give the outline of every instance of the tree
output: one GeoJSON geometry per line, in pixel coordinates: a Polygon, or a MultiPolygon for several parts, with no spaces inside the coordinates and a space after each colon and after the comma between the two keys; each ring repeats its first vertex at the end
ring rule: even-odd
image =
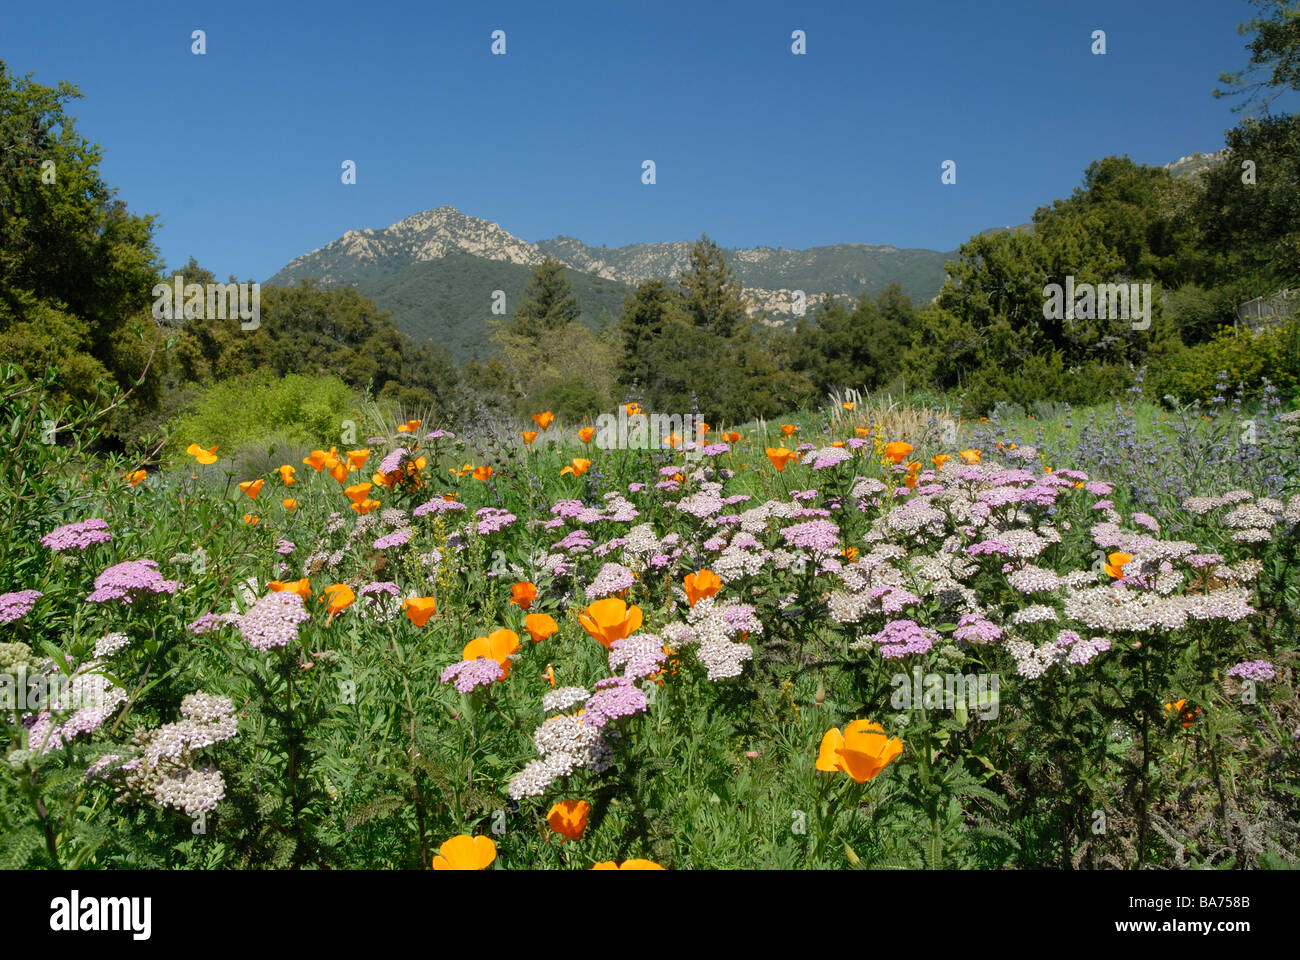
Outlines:
{"type": "Polygon", "coordinates": [[[548,256],[534,270],[524,294],[516,309],[514,320],[509,329],[512,334],[534,341],[579,319],[580,312],[562,263],[548,256]]]}
{"type": "Polygon", "coordinates": [[[1247,48],[1252,53],[1246,70],[1220,74],[1219,80],[1228,89],[1214,89],[1213,94],[1216,98],[1242,96],[1246,98],[1232,109],[1239,112],[1258,102],[1267,114],[1270,104],[1286,90],[1300,90],[1300,8],[1286,0],[1250,0],[1260,13],[1238,27],[1238,34],[1245,35],[1254,32],[1255,36],[1247,48]]]}
{"type": "Polygon", "coordinates": [[[741,288],[727,264],[722,250],[706,236],[702,236],[691,248],[688,267],[679,277],[679,284],[687,313],[698,327],[723,338],[731,336],[737,325],[748,316],[741,295],[741,288]]]}
{"type": "Polygon", "coordinates": [[[100,148],[78,135],[65,105],[82,95],[65,81],[52,88],[12,76],[0,60],[0,353],[32,367],[55,362],[61,370],[56,389],[65,397],[95,397],[101,384],[109,389],[136,386],[129,405],[136,410],[157,404],[159,380],[152,360],[162,335],[150,317],[151,291],[161,268],[152,237],[153,218],[131,215],[99,176],[100,148]]]}
{"type": "Polygon", "coordinates": [[[663,336],[665,328],[672,326],[678,328],[687,321],[681,293],[661,280],[650,280],[639,285],[625,300],[617,329],[621,340],[621,352],[616,369],[617,383],[625,390],[645,387],[652,382],[655,374],[650,355],[654,344],[663,336]]]}

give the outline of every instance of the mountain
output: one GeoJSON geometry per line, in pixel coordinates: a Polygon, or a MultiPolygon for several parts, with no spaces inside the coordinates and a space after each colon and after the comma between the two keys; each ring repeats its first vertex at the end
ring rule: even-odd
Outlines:
{"type": "MultiPolygon", "coordinates": [[[[430,339],[447,346],[456,360],[487,355],[493,290],[505,291],[508,314],[513,313],[533,267],[549,255],[565,264],[585,322],[594,328],[618,316],[624,297],[639,283],[651,278],[674,279],[688,264],[692,242],[684,241],[595,248],[565,235],[530,245],[494,224],[445,206],[413,215],[384,229],[352,230],[322,248],[295,258],[265,283],[285,286],[310,277],[326,284],[350,284],[392,314],[399,327],[418,340],[430,339]]],[[[793,313],[794,291],[803,290],[810,310],[827,293],[842,295],[873,294],[896,281],[912,300],[927,301],[936,295],[945,277],[944,266],[954,253],[852,243],[794,250],[765,247],[724,250],[753,314],[761,314],[776,326],[797,319],[793,313]]]]}

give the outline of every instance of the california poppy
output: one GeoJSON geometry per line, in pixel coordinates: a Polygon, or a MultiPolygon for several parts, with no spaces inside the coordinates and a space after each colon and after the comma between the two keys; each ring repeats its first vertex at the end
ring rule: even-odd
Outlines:
{"type": "Polygon", "coordinates": [[[789,436],[798,430],[797,425],[787,424],[782,424],[781,427],[782,432],[785,436],[789,436]]]}
{"type": "Polygon", "coordinates": [[[547,824],[556,833],[571,842],[579,840],[585,831],[592,805],[583,800],[565,799],[557,802],[549,810],[547,816],[547,824]]]}
{"type": "Polygon", "coordinates": [[[714,573],[706,569],[702,569],[693,573],[687,574],[684,579],[684,586],[690,607],[694,607],[698,600],[714,596],[722,587],[721,579],[714,573]]]}
{"type": "Polygon", "coordinates": [[[360,483],[345,488],[344,492],[347,497],[355,503],[359,503],[366,499],[373,486],[371,483],[360,483]]]}
{"type": "Polygon", "coordinates": [[[528,581],[512,584],[512,598],[510,603],[518,606],[526,611],[539,594],[535,585],[528,581]]]}
{"type": "Polygon", "coordinates": [[[578,430],[580,438],[585,444],[589,444],[594,436],[595,431],[595,427],[584,427],[578,430]]]}
{"type": "Polygon", "coordinates": [[[570,465],[566,465],[561,471],[561,475],[571,474],[576,477],[581,477],[591,465],[591,461],[584,458],[574,458],[570,465]]]}
{"type": "MultiPolygon", "coordinates": [[[[543,641],[558,631],[558,624],[551,615],[533,613],[525,616],[525,628],[535,643],[543,641]]],[[[553,684],[553,672],[551,678],[553,684]]]]}
{"type": "Polygon", "coordinates": [[[1123,568],[1133,559],[1133,555],[1121,552],[1116,552],[1110,554],[1107,558],[1107,562],[1104,566],[1105,572],[1111,577],[1117,579],[1122,579],[1124,575],[1123,568]]]}
{"type": "Polygon", "coordinates": [[[625,860],[620,866],[612,861],[600,862],[593,866],[592,870],[665,870],[662,866],[650,860],[639,858],[625,860]]]}
{"type": "Polygon", "coordinates": [[[520,433],[526,445],[531,445],[536,439],[538,435],[538,431],[534,430],[535,431],[524,431],[520,433]]]}
{"type": "Polygon", "coordinates": [[[906,456],[914,449],[912,445],[903,441],[893,441],[886,445],[884,457],[896,464],[901,463],[906,456]]]}
{"type": "Polygon", "coordinates": [[[423,627],[427,621],[436,611],[435,597],[414,597],[403,600],[402,607],[408,618],[416,627],[423,627]]]}
{"type": "Polygon", "coordinates": [[[413,432],[419,428],[423,421],[421,420],[409,420],[397,427],[397,432],[413,432]]]}
{"type": "Polygon", "coordinates": [[[733,444],[740,442],[741,438],[741,433],[732,431],[734,432],[729,432],[724,435],[725,438],[728,443],[733,444]]]}
{"type": "Polygon", "coordinates": [[[971,448],[960,452],[960,456],[965,463],[972,465],[981,463],[981,455],[978,449],[971,448]]]}
{"type": "Polygon", "coordinates": [[[797,452],[789,450],[783,446],[779,448],[767,448],[766,453],[769,459],[778,472],[782,472],[791,459],[797,460],[798,456],[797,452]]]}
{"type": "Polygon", "coordinates": [[[245,514],[242,519],[245,524],[252,526],[256,526],[259,522],[259,518],[250,514],[245,514]]]}
{"type": "Polygon", "coordinates": [[[587,632],[605,646],[609,647],[614,641],[624,639],[640,628],[643,618],[641,609],[637,606],[628,606],[622,598],[610,597],[593,602],[579,614],[579,622],[587,632]]]}
{"type": "Polygon", "coordinates": [[[550,411],[546,411],[542,413],[535,414],[531,417],[541,430],[545,431],[554,420],[554,414],[550,411]]]}
{"type": "Polygon", "coordinates": [[[239,485],[240,490],[245,493],[252,499],[256,499],[265,482],[261,477],[253,481],[240,482],[239,485]]]}
{"type": "Polygon", "coordinates": [[[837,728],[830,729],[824,734],[815,769],[833,772],[838,770],[848,774],[856,783],[863,783],[875,777],[902,752],[903,744],[898,738],[887,738],[880,724],[865,720],[856,720],[845,727],[843,733],[837,728]]]}
{"type": "Polygon", "coordinates": [[[328,455],[322,450],[317,449],[312,451],[302,462],[305,465],[311,466],[318,473],[324,470],[326,466],[328,455]]]}
{"type": "Polygon", "coordinates": [[[938,455],[931,458],[932,463],[934,464],[936,469],[941,469],[949,458],[947,455],[938,455]]]}
{"type": "Polygon", "coordinates": [[[293,466],[286,464],[279,467],[278,470],[283,484],[287,486],[292,485],[295,481],[295,476],[296,471],[293,466]]]}
{"type": "Polygon", "coordinates": [[[628,417],[640,416],[644,415],[639,404],[634,402],[623,405],[628,417]]]}
{"type": "Polygon", "coordinates": [[[852,401],[844,401],[841,405],[844,410],[848,411],[852,411],[856,404],[852,401]]]}
{"type": "Polygon", "coordinates": [[[494,471],[492,467],[487,465],[477,467],[473,469],[473,476],[477,481],[485,482],[491,477],[494,471]]]}
{"type": "Polygon", "coordinates": [[[132,487],[138,486],[147,476],[147,470],[141,469],[136,471],[128,473],[126,476],[132,487]]]}
{"type": "Polygon", "coordinates": [[[512,664],[510,657],[520,646],[519,636],[510,630],[502,628],[493,632],[488,636],[476,638],[465,646],[462,653],[462,660],[474,660],[481,657],[496,660],[501,667],[503,673],[499,679],[504,679],[509,674],[512,664]]]}
{"type": "Polygon", "coordinates": [[[337,461],[327,470],[328,474],[341,485],[346,483],[350,471],[347,465],[341,461],[337,461]]]}
{"type": "Polygon", "coordinates": [[[382,502],[372,499],[365,499],[359,502],[353,502],[350,507],[360,515],[365,515],[380,507],[382,502]]]}
{"type": "Polygon", "coordinates": [[[205,450],[196,443],[191,443],[187,449],[187,454],[193,456],[199,464],[208,465],[215,463],[217,459],[216,454],[218,447],[214,446],[205,450]]]}
{"type": "Polygon", "coordinates": [[[360,449],[346,452],[347,462],[349,471],[361,470],[365,465],[369,456],[369,449],[360,449]]]}
{"type": "Polygon", "coordinates": [[[355,600],[355,595],[352,589],[345,584],[336,583],[326,588],[319,599],[324,600],[327,596],[329,599],[327,608],[331,616],[335,615],[350,606],[355,600]]]}
{"type": "Polygon", "coordinates": [[[291,512],[297,509],[298,501],[293,498],[288,498],[281,501],[284,507],[291,512]]]}
{"type": "Polygon", "coordinates": [[[432,859],[433,870],[483,870],[496,860],[496,848],[491,838],[484,836],[471,836],[463,834],[452,838],[442,844],[439,849],[439,854],[432,859]]]}
{"type": "Polygon", "coordinates": [[[311,596],[311,590],[308,578],[303,578],[297,581],[283,582],[277,580],[268,582],[267,587],[274,592],[280,592],[285,591],[295,593],[307,601],[311,596]]]}
{"type": "Polygon", "coordinates": [[[1200,706],[1193,709],[1186,709],[1186,699],[1180,699],[1176,702],[1165,704],[1165,711],[1171,718],[1177,716],[1183,729],[1192,727],[1197,715],[1202,712],[1200,706]]]}

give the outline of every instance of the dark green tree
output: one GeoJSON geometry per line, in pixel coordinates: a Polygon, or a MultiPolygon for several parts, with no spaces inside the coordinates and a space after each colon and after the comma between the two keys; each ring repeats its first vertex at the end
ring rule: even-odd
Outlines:
{"type": "Polygon", "coordinates": [[[546,257],[534,270],[522,300],[518,304],[513,322],[508,328],[510,334],[535,341],[578,320],[580,315],[578,303],[574,296],[563,264],[551,257],[546,257]]]}
{"type": "Polygon", "coordinates": [[[748,316],[741,295],[741,288],[718,245],[706,236],[702,236],[692,247],[688,268],[678,277],[686,311],[696,325],[711,333],[723,338],[730,337],[738,324],[748,316]]]}

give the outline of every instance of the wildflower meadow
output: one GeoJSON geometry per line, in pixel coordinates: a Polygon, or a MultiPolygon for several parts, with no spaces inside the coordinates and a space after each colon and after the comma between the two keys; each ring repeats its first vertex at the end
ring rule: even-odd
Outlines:
{"type": "MultiPolygon", "coordinates": [[[[150,466],[83,452],[96,430],[95,410],[50,409],[36,385],[9,366],[0,396],[11,506],[0,565],[13,589],[1,596],[8,749],[0,789],[5,866],[593,869],[1283,866],[1295,858],[1297,548],[1300,544],[1297,414],[1274,412],[1257,447],[1238,447],[1209,485],[1185,492],[1139,463],[1146,445],[1166,450],[1149,468],[1181,476],[1193,451],[1166,445],[1176,428],[1214,442],[1214,413],[1186,428],[1154,425],[1109,445],[1110,470],[1058,419],[1040,434],[992,419],[955,425],[938,412],[879,403],[855,393],[793,419],[669,434],[659,449],[600,448],[598,430],[539,411],[527,423],[390,421],[372,404],[310,450],[278,449],[285,461],[257,475],[239,471],[201,436],[150,466]],[[40,442],[46,419],[78,439],[58,446],[40,442]]],[[[657,416],[629,400],[622,413],[633,423],[657,416]]]]}

